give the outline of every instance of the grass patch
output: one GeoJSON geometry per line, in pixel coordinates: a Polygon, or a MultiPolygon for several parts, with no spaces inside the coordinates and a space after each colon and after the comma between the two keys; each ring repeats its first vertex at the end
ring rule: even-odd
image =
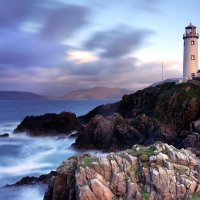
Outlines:
{"type": "Polygon", "coordinates": [[[156,118],[164,122],[166,122],[170,121],[170,117],[172,116],[168,116],[168,111],[171,107],[171,100],[175,101],[177,103],[174,105],[179,105],[181,106],[187,99],[189,100],[193,98],[199,98],[200,94],[200,90],[199,87],[189,83],[182,83],[170,88],[169,89],[164,91],[159,95],[158,100],[156,106],[156,118]]]}
{"type": "Polygon", "coordinates": [[[139,171],[135,171],[135,175],[139,180],[140,176],[140,172],[139,171]]]}
{"type": "Polygon", "coordinates": [[[200,200],[200,192],[196,193],[193,193],[191,199],[192,200],[200,200]]]}
{"type": "Polygon", "coordinates": [[[150,156],[154,155],[154,149],[155,151],[154,147],[147,147],[139,145],[134,145],[130,151],[129,150],[130,155],[131,155],[135,157],[142,155],[146,155],[150,157],[150,156]]]}
{"type": "Polygon", "coordinates": [[[121,158],[125,158],[126,154],[125,152],[120,152],[119,155],[121,158]]]}
{"type": "Polygon", "coordinates": [[[187,169],[183,168],[182,168],[178,170],[179,174],[182,175],[186,173],[187,171],[187,169]]]}
{"type": "Polygon", "coordinates": [[[108,155],[107,158],[109,161],[113,160],[113,157],[110,155],[108,155]]]}
{"type": "Polygon", "coordinates": [[[143,162],[142,164],[144,168],[145,168],[149,169],[151,166],[149,162],[143,162]]]}
{"type": "Polygon", "coordinates": [[[126,183],[130,178],[126,173],[125,178],[126,183]]]}
{"type": "Polygon", "coordinates": [[[139,170],[136,170],[133,164],[130,169],[130,171],[133,171],[135,175],[138,179],[140,178],[140,174],[139,170]]]}
{"type": "Polygon", "coordinates": [[[82,159],[82,163],[86,166],[87,166],[91,165],[93,162],[97,161],[97,158],[93,157],[85,157],[82,159]]]}
{"type": "Polygon", "coordinates": [[[141,192],[142,197],[146,200],[148,200],[150,196],[150,193],[145,191],[143,188],[141,192]]]}
{"type": "Polygon", "coordinates": [[[134,165],[131,165],[130,171],[135,171],[135,169],[134,165]]]}

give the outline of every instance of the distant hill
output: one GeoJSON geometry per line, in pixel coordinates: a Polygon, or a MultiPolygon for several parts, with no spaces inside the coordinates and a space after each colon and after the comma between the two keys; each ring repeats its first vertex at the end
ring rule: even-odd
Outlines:
{"type": "Polygon", "coordinates": [[[0,91],[0,100],[44,100],[48,98],[37,94],[35,94],[30,92],[26,92],[12,91],[0,91]]]}
{"type": "Polygon", "coordinates": [[[131,92],[125,89],[117,88],[112,88],[97,86],[99,87],[96,87],[88,89],[81,89],[72,91],[62,96],[56,97],[56,99],[76,100],[91,99],[115,99],[120,98],[125,94],[129,93],[131,92]]]}

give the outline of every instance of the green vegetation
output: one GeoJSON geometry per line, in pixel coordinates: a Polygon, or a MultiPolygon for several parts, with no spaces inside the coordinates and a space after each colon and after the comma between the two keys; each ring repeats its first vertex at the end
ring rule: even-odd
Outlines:
{"type": "Polygon", "coordinates": [[[200,200],[200,192],[196,193],[193,193],[191,199],[192,200],[200,200]]]}
{"type": "Polygon", "coordinates": [[[128,181],[130,178],[127,173],[125,176],[125,181],[128,181]]]}
{"type": "Polygon", "coordinates": [[[159,144],[159,145],[163,143],[162,141],[157,141],[154,143],[155,145],[159,144]]]}
{"type": "Polygon", "coordinates": [[[142,197],[146,200],[148,200],[150,196],[150,193],[145,191],[143,188],[141,192],[142,197]]]}
{"type": "Polygon", "coordinates": [[[87,166],[91,165],[93,162],[97,161],[97,158],[93,157],[85,157],[82,159],[82,163],[86,166],[87,166]]]}
{"type": "Polygon", "coordinates": [[[140,178],[140,174],[139,170],[136,170],[134,166],[135,165],[131,165],[130,171],[133,171],[135,175],[138,179],[140,178]]]}
{"type": "Polygon", "coordinates": [[[147,147],[139,145],[134,145],[128,152],[129,154],[135,157],[142,155],[145,155],[149,157],[153,155],[154,155],[154,149],[155,151],[154,147],[147,147]]]}
{"type": "Polygon", "coordinates": [[[140,176],[140,172],[139,171],[135,171],[135,175],[139,180],[140,176]]]}
{"type": "Polygon", "coordinates": [[[178,170],[179,174],[182,175],[186,173],[187,171],[187,169],[183,168],[182,168],[178,170]]]}
{"type": "Polygon", "coordinates": [[[74,171],[76,169],[75,164],[73,164],[69,166],[68,169],[70,172],[74,171]]]}
{"type": "Polygon", "coordinates": [[[110,155],[108,155],[107,158],[109,161],[113,160],[113,157],[110,155]]]}
{"type": "Polygon", "coordinates": [[[143,162],[143,167],[149,169],[151,166],[149,162],[143,162]]]}
{"type": "Polygon", "coordinates": [[[173,110],[173,103],[174,105],[175,106],[182,105],[185,100],[193,98],[199,98],[200,94],[200,89],[199,87],[189,83],[184,83],[171,87],[167,88],[167,90],[162,91],[158,98],[158,100],[156,104],[156,117],[161,120],[161,121],[166,122],[170,119],[170,116],[167,115],[170,108],[170,106],[173,110]]]}
{"type": "Polygon", "coordinates": [[[134,165],[131,165],[130,171],[135,171],[135,169],[134,165]]]}
{"type": "Polygon", "coordinates": [[[125,152],[120,152],[119,156],[122,158],[125,158],[126,154],[125,152]]]}

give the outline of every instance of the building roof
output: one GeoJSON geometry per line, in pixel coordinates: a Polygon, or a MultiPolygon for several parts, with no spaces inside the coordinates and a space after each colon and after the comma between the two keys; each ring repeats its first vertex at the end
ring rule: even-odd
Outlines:
{"type": "Polygon", "coordinates": [[[186,25],[186,29],[192,28],[196,28],[196,26],[194,26],[190,21],[190,23],[187,27],[186,25]]]}

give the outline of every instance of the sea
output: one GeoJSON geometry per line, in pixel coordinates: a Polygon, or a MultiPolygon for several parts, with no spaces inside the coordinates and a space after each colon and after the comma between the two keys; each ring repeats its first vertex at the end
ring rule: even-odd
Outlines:
{"type": "Polygon", "coordinates": [[[27,116],[34,115],[41,115],[47,113],[59,113],[63,111],[67,111],[74,112],[77,116],[84,115],[92,109],[99,105],[113,102],[117,100],[88,100],[74,101],[56,100],[38,101],[0,100],[0,134],[9,133],[9,138],[0,138],[0,200],[42,200],[46,189],[48,185],[40,184],[12,187],[3,187],[6,185],[13,184],[26,176],[39,176],[48,173],[53,170],[56,170],[61,163],[69,157],[83,153],[89,153],[99,155],[104,154],[97,151],[83,152],[77,151],[70,146],[75,142],[75,138],[70,138],[66,137],[62,138],[58,137],[39,137],[35,138],[27,136],[23,133],[19,134],[13,134],[13,131],[22,120],[27,116]]]}

